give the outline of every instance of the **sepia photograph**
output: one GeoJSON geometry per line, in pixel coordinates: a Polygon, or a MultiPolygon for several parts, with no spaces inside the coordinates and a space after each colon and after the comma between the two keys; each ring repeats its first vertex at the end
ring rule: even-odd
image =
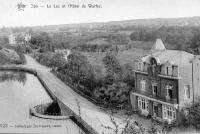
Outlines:
{"type": "Polygon", "coordinates": [[[36,134],[189,134],[200,133],[200,0],[1,0],[0,9],[0,133],[36,134]]]}

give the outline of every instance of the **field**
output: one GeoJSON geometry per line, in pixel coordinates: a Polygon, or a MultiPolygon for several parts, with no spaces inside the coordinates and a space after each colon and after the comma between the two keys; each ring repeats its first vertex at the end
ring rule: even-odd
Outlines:
{"type": "MultiPolygon", "coordinates": [[[[135,60],[140,57],[143,56],[148,53],[148,50],[141,49],[135,48],[133,48],[129,50],[119,51],[117,55],[116,53],[116,56],[119,61],[121,65],[127,64],[127,63],[131,65],[133,68],[134,66],[134,60],[135,60]]],[[[89,62],[93,65],[103,66],[102,60],[106,54],[104,51],[104,53],[100,52],[83,52],[84,55],[88,58],[89,62]]]]}

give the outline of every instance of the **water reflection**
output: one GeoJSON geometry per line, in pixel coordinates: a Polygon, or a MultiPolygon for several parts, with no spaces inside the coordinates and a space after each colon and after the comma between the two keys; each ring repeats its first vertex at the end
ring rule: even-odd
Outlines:
{"type": "Polygon", "coordinates": [[[11,71],[6,72],[0,71],[0,82],[11,81],[18,81],[19,83],[23,83],[24,86],[25,84],[27,79],[25,73],[25,72],[11,71]]]}
{"type": "Polygon", "coordinates": [[[80,129],[80,128],[75,125],[71,120],[61,120],[63,121],[55,120],[47,120],[39,118],[32,116],[30,119],[30,107],[37,104],[43,104],[43,103],[52,101],[51,99],[42,85],[38,79],[33,75],[28,73],[13,71],[0,71],[0,123],[5,123],[15,127],[10,127],[6,129],[0,127],[0,133],[14,133],[12,132],[19,133],[57,133],[78,134],[80,129]],[[24,129],[20,127],[15,128],[17,127],[14,126],[25,126],[23,125],[28,125],[32,127],[24,129]],[[38,125],[51,126],[51,128],[41,127],[33,127],[38,125]],[[61,126],[59,127],[52,127],[54,126],[61,126]]]}

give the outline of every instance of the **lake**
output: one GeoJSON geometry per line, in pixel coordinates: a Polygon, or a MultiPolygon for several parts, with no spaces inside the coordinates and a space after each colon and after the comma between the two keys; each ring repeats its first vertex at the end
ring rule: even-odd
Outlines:
{"type": "Polygon", "coordinates": [[[80,128],[69,119],[67,120],[59,120],[43,119],[32,116],[30,116],[29,111],[30,107],[39,104],[41,104],[52,101],[38,79],[34,75],[27,73],[23,72],[7,71],[0,71],[0,133],[8,132],[27,133],[31,132],[32,133],[54,133],[79,134],[80,128]]]}

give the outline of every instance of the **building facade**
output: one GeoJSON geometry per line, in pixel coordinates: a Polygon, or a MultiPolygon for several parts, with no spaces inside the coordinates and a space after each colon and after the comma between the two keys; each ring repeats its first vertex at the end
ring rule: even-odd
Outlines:
{"type": "Polygon", "coordinates": [[[140,114],[146,116],[151,116],[152,118],[161,122],[165,122],[172,123],[177,121],[181,118],[180,115],[181,110],[187,106],[195,103],[200,95],[200,57],[183,51],[173,50],[167,50],[164,45],[161,39],[157,39],[151,50],[149,54],[135,61],[135,88],[130,94],[131,102],[133,110],[138,112],[140,114]]]}

